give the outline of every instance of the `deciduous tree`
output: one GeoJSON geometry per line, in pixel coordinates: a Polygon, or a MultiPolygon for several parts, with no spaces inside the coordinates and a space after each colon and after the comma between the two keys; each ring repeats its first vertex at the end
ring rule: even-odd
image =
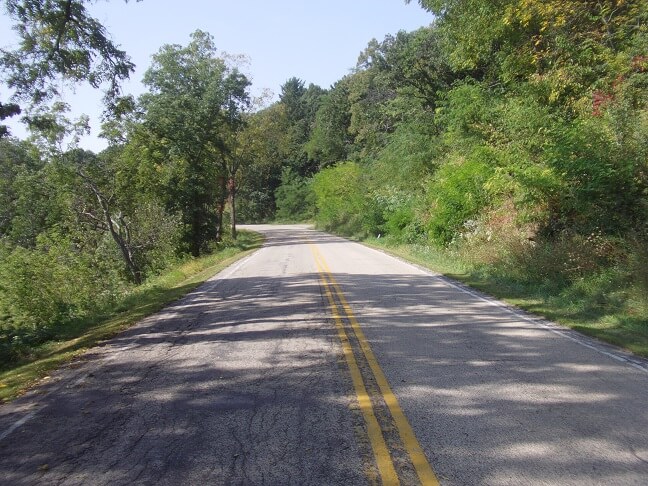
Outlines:
{"type": "Polygon", "coordinates": [[[236,133],[242,126],[242,111],[249,104],[248,87],[250,82],[236,67],[232,67],[217,50],[211,35],[201,31],[192,33],[191,42],[185,47],[178,45],[166,45],[153,57],[153,64],[145,74],[144,81],[151,91],[140,98],[145,113],[142,129],[148,134],[141,139],[146,140],[150,161],[163,181],[159,188],[169,209],[180,212],[185,229],[184,237],[187,248],[195,256],[207,249],[208,244],[221,236],[222,220],[227,184],[235,170],[236,133]]]}
{"type": "MultiPolygon", "coordinates": [[[[15,103],[0,103],[0,119],[20,113],[20,104],[26,104],[27,122],[32,121],[31,109],[59,96],[61,85],[86,82],[94,88],[104,87],[106,104],[111,107],[120,93],[120,83],[132,73],[134,66],[127,55],[109,36],[104,26],[89,14],[87,7],[91,0],[4,0],[4,6],[9,16],[14,22],[14,29],[18,36],[18,48],[0,50],[0,69],[4,74],[4,81],[14,94],[15,103]]],[[[7,128],[0,127],[0,136],[7,128]]]]}

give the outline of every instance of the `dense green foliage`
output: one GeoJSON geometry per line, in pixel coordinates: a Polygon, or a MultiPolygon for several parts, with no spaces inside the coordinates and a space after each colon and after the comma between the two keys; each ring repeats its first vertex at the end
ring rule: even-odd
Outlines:
{"type": "MultiPolygon", "coordinates": [[[[217,52],[210,35],[197,30],[187,46],[163,46],[144,77],[150,90],[138,99],[122,98],[104,125],[104,135],[110,140],[110,147],[98,155],[74,147],[74,136],[68,148],[63,141],[80,127],[64,118],[65,106],[59,102],[52,103],[53,111],[42,111],[50,123],[40,125],[29,142],[3,137],[0,145],[0,362],[15,361],[45,342],[65,334],[67,330],[106,313],[161,272],[181,261],[223,249],[225,206],[234,207],[235,179],[250,159],[243,132],[250,135],[256,123],[246,124],[249,82],[225,56],[217,52]]],[[[55,74],[45,71],[37,82],[46,83],[55,74]]],[[[230,219],[234,233],[235,215],[233,211],[230,219]]]]}
{"type": "MultiPolygon", "coordinates": [[[[219,55],[210,35],[196,30],[188,47],[165,45],[153,58],[153,63],[144,76],[144,82],[151,91],[141,97],[141,106],[145,114],[142,124],[136,128],[144,139],[133,154],[138,171],[148,165],[149,170],[157,173],[157,187],[152,189],[164,203],[167,210],[180,214],[183,227],[183,240],[187,250],[196,256],[207,250],[210,242],[221,237],[225,190],[225,181],[234,178],[238,161],[234,153],[235,145],[232,139],[243,123],[241,117],[242,111],[248,104],[248,80],[235,68],[230,67],[219,55]],[[142,151],[146,151],[146,161],[142,160],[142,151]]],[[[151,184],[150,173],[142,183],[151,184]]]]}
{"type": "MultiPolygon", "coordinates": [[[[0,104],[0,120],[21,113],[21,103],[24,109],[25,119],[33,128],[47,126],[52,122],[40,109],[49,101],[59,95],[62,87],[70,83],[86,83],[95,88],[104,87],[105,99],[108,111],[116,107],[120,91],[120,83],[128,77],[135,68],[126,53],[115,44],[102,24],[88,13],[86,5],[93,2],[87,0],[5,0],[1,3],[15,23],[14,27],[19,39],[19,44],[12,48],[0,49],[0,70],[6,73],[5,83],[14,93],[15,102],[0,104]]],[[[0,125],[0,137],[9,133],[5,126],[0,125]]]]}
{"type": "Polygon", "coordinates": [[[1,59],[8,83],[18,90],[18,99],[0,104],[0,121],[18,113],[25,102],[35,137],[29,142],[10,139],[0,125],[0,327],[2,352],[15,358],[24,343],[37,343],[56,335],[57,327],[100,312],[177,260],[210,252],[224,236],[226,223],[235,237],[237,221],[315,221],[319,226],[351,236],[373,237],[450,258],[478,282],[497,282],[499,287],[571,309],[570,317],[601,319],[645,337],[648,327],[648,2],[637,0],[589,2],[582,0],[420,0],[420,4],[437,15],[431,26],[370,41],[352,72],[325,89],[292,77],[282,86],[278,101],[261,109],[248,98],[249,82],[229,56],[218,52],[210,35],[197,31],[187,46],[162,46],[144,78],[149,91],[139,98],[118,98],[118,83],[132,69],[127,57],[110,43],[101,25],[86,15],[83,2],[13,1],[6,1],[25,42],[1,59]],[[64,146],[64,139],[86,130],[84,119],[75,123],[65,120],[66,105],[53,101],[60,78],[109,85],[104,133],[111,147],[99,155],[64,146]]]}
{"type": "Polygon", "coordinates": [[[645,258],[648,240],[648,4],[637,0],[604,2],[516,0],[489,2],[481,0],[419,2],[438,17],[430,27],[369,42],[353,73],[342,78],[320,97],[315,117],[302,115],[303,124],[291,121],[304,134],[304,123],[311,129],[303,148],[310,169],[317,169],[310,184],[286,171],[275,194],[282,220],[310,215],[297,201],[308,201],[304,189],[314,195],[315,219],[321,227],[358,237],[379,236],[395,243],[410,243],[458,258],[465,272],[532,295],[571,308],[575,315],[612,320],[619,326],[631,325],[648,336],[648,291],[645,258]]]}
{"type": "Polygon", "coordinates": [[[161,309],[194,289],[220,271],[259,247],[263,240],[259,233],[243,232],[236,241],[227,239],[219,244],[219,249],[211,254],[172,265],[156,276],[149,278],[145,284],[131,288],[124,292],[109,306],[70,321],[66,321],[48,330],[48,336],[54,338],[44,343],[24,335],[0,346],[3,361],[10,358],[10,364],[0,366],[0,402],[13,399],[62,364],[81,354],[88,348],[108,339],[149,315],[161,309]]]}

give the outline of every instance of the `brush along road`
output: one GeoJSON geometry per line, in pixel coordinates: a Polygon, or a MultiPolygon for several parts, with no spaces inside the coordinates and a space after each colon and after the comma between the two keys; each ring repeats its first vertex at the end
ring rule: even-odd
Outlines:
{"type": "Polygon", "coordinates": [[[0,484],[261,484],[276,485],[437,484],[459,485],[580,484],[648,484],[648,363],[509,308],[440,277],[360,245],[300,226],[249,226],[267,236],[264,247],[157,314],[87,354],[20,399],[0,407],[0,484]]]}

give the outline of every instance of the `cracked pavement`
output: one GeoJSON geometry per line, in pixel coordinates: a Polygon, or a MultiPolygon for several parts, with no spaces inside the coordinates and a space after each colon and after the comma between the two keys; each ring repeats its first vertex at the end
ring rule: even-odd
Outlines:
{"type": "Polygon", "coordinates": [[[0,468],[0,485],[196,484],[251,485],[360,485],[374,482],[376,476],[339,343],[308,243],[315,243],[328,263],[442,485],[537,485],[648,484],[648,361],[514,310],[431,273],[343,239],[297,226],[265,226],[252,227],[267,236],[265,248],[226,270],[184,298],[85,355],[24,396],[0,408],[0,468]]]}
{"type": "Polygon", "coordinates": [[[308,248],[268,241],[268,246],[242,263],[234,274],[228,271],[157,314],[91,352],[54,376],[50,383],[3,407],[0,422],[3,431],[29,409],[39,409],[35,416],[0,442],[0,483],[16,485],[39,484],[296,484],[364,484],[366,478],[354,434],[358,418],[350,412],[351,388],[340,368],[337,335],[328,321],[308,248]]]}

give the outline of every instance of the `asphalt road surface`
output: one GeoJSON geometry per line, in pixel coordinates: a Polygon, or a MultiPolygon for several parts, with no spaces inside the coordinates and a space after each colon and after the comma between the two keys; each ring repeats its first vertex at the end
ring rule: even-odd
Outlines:
{"type": "Polygon", "coordinates": [[[648,362],[553,325],[525,315],[440,277],[355,243],[295,225],[251,227],[266,236],[266,245],[158,314],[147,319],[58,372],[32,392],[0,408],[0,485],[54,484],[354,485],[369,484],[528,485],[648,484],[648,362]]]}

